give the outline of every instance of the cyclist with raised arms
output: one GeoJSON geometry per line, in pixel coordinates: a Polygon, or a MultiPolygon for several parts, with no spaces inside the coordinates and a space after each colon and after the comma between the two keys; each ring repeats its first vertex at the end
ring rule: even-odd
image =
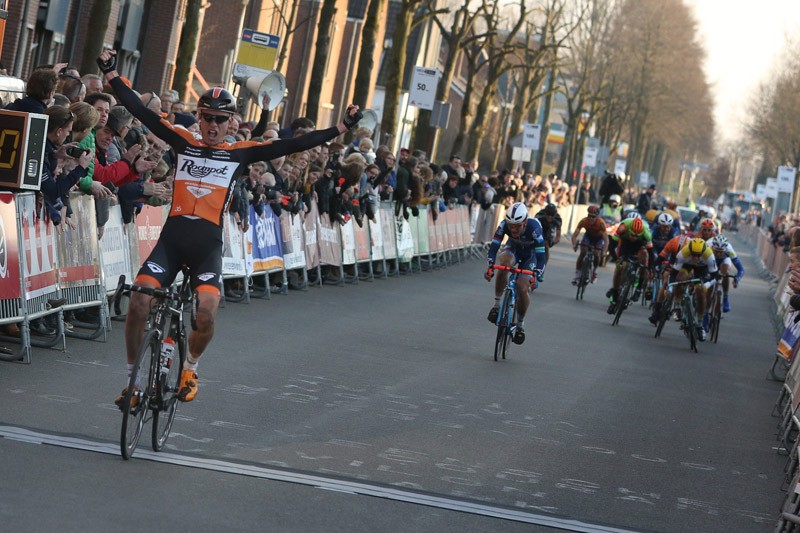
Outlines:
{"type": "MultiPolygon", "coordinates": [[[[535,218],[529,218],[527,208],[524,203],[517,202],[507,209],[505,217],[496,230],[488,252],[488,268],[485,274],[486,281],[491,281],[494,273],[495,260],[500,265],[511,267],[518,263],[521,269],[536,272],[537,280],[531,288],[535,289],[542,275],[542,268],[545,263],[545,245],[540,222],[535,218]]],[[[520,274],[517,278],[517,289],[518,297],[517,316],[518,320],[513,339],[515,344],[521,344],[525,341],[524,318],[530,302],[531,275],[520,274]]],[[[497,320],[501,296],[507,283],[508,272],[500,271],[495,281],[494,302],[487,319],[494,324],[497,320]]]]}
{"type": "MultiPolygon", "coordinates": [[[[198,389],[197,364],[213,337],[215,320],[220,298],[222,255],[222,223],[237,182],[247,165],[256,161],[265,161],[320,145],[355,127],[362,116],[358,108],[352,105],[347,108],[343,122],[334,127],[308,133],[293,139],[229,143],[222,141],[236,109],[236,99],[222,87],[212,88],[200,97],[197,107],[201,139],[197,139],[185,129],[175,127],[159,115],[145,107],[137,95],[123,83],[116,70],[116,51],[106,50],[96,61],[122,104],[158,137],[170,145],[177,155],[173,197],[169,214],[155,247],[138,272],[134,284],[147,287],[166,287],[172,284],[183,264],[191,269],[191,286],[197,293],[197,329],[189,333],[187,358],[180,382],[180,398],[184,401],[194,400],[198,389]]],[[[125,335],[128,375],[132,369],[141,341],[152,297],[133,292],[125,325],[125,335]]],[[[115,402],[121,406],[121,396],[115,402]]]]}
{"type": "Polygon", "coordinates": [[[617,262],[613,277],[613,286],[606,294],[610,301],[607,313],[614,314],[615,304],[621,282],[625,263],[632,258],[637,258],[641,266],[634,285],[633,301],[637,301],[641,294],[640,281],[646,273],[649,255],[649,250],[653,247],[651,234],[644,220],[640,217],[626,219],[621,222],[616,231],[610,238],[617,243],[614,255],[621,260],[617,262]]]}
{"type": "Polygon", "coordinates": [[[734,281],[734,287],[737,287],[745,272],[744,268],[733,247],[724,235],[718,235],[707,241],[707,243],[711,248],[719,269],[722,276],[723,298],[723,312],[729,312],[731,309],[728,296],[730,278],[726,276],[729,274],[731,266],[735,267],[737,272],[734,281]]]}
{"type": "MultiPolygon", "coordinates": [[[[678,252],[674,268],[678,271],[677,278],[678,282],[696,278],[701,280],[695,284],[696,317],[698,321],[697,336],[699,340],[704,341],[707,335],[706,326],[702,324],[706,306],[706,291],[703,289],[712,287],[718,271],[713,252],[702,238],[694,238],[678,252]]],[[[679,309],[684,294],[683,285],[676,285],[675,300],[679,309]]]]}
{"type": "Polygon", "coordinates": [[[589,205],[587,212],[587,216],[579,221],[572,235],[571,240],[574,251],[580,246],[580,252],[576,263],[575,276],[572,282],[573,285],[577,285],[580,277],[580,268],[586,254],[591,250],[594,257],[591,278],[591,282],[594,283],[597,277],[596,270],[602,254],[607,248],[607,234],[605,222],[599,216],[599,208],[595,205],[589,205]],[[578,237],[582,229],[585,232],[579,244],[578,237]]]}

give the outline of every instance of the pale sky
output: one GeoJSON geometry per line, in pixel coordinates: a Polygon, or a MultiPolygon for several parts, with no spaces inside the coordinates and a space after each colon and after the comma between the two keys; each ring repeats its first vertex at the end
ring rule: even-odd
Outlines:
{"type": "Polygon", "coordinates": [[[771,70],[779,59],[789,36],[800,44],[800,0],[683,0],[695,10],[695,17],[699,24],[699,38],[707,53],[705,71],[715,102],[715,116],[719,133],[727,140],[735,139],[741,134],[741,125],[747,114],[746,109],[749,101],[756,93],[759,83],[767,80],[771,70]]]}

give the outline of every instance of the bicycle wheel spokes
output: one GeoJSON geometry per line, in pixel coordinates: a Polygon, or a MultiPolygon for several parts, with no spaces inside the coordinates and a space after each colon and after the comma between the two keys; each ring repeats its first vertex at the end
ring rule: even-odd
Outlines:
{"type": "Polygon", "coordinates": [[[158,407],[153,413],[152,436],[152,447],[155,452],[161,451],[167,440],[177,411],[180,377],[186,352],[186,338],[183,334],[177,343],[177,351],[174,355],[172,363],[168,373],[162,374],[159,380],[158,407]]]}
{"type": "Polygon", "coordinates": [[[152,385],[155,377],[152,372],[153,366],[153,359],[158,357],[156,345],[157,334],[156,330],[149,330],[145,334],[130,377],[123,403],[123,417],[120,442],[121,452],[124,459],[131,459],[138,442],[144,425],[147,420],[150,408],[152,385]],[[139,381],[139,387],[135,386],[139,381]]]}

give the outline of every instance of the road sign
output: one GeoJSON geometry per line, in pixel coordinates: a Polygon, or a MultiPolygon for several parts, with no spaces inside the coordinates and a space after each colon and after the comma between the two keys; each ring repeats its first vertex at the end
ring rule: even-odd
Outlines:
{"type": "Polygon", "coordinates": [[[414,75],[413,73],[409,94],[409,105],[428,110],[432,110],[434,106],[435,95],[439,78],[439,73],[437,69],[431,69],[419,66],[415,66],[414,75]]]}
{"type": "Polygon", "coordinates": [[[595,167],[597,163],[597,158],[599,150],[599,147],[591,147],[587,146],[584,151],[582,166],[585,167],[595,167]]]}
{"type": "Polygon", "coordinates": [[[241,78],[264,76],[274,69],[280,37],[248,29],[243,29],[236,63],[234,65],[233,76],[241,78]]]}
{"type": "Polygon", "coordinates": [[[540,124],[524,124],[523,131],[522,148],[533,150],[538,150],[540,143],[540,124]]]}
{"type": "Polygon", "coordinates": [[[618,176],[624,176],[626,171],[627,163],[627,159],[616,159],[614,165],[614,173],[618,176]]]}
{"type": "Polygon", "coordinates": [[[793,193],[796,174],[796,169],[793,167],[783,166],[779,166],[777,173],[777,188],[778,192],[793,193]]]}

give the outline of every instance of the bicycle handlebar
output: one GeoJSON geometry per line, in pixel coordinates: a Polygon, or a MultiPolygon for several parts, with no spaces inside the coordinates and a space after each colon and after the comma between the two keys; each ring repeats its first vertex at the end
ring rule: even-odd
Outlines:
{"type": "Polygon", "coordinates": [[[516,273],[518,274],[531,275],[531,276],[536,275],[536,272],[529,270],[521,269],[514,267],[510,267],[503,265],[495,265],[490,268],[496,270],[506,271],[516,273]]]}
{"type": "Polygon", "coordinates": [[[121,296],[135,292],[163,299],[168,299],[179,300],[184,303],[188,303],[190,300],[182,297],[180,292],[170,287],[165,288],[157,287],[147,287],[130,284],[125,284],[125,274],[119,276],[118,284],[113,297],[114,307],[115,312],[118,316],[122,314],[120,304],[121,296]]]}

